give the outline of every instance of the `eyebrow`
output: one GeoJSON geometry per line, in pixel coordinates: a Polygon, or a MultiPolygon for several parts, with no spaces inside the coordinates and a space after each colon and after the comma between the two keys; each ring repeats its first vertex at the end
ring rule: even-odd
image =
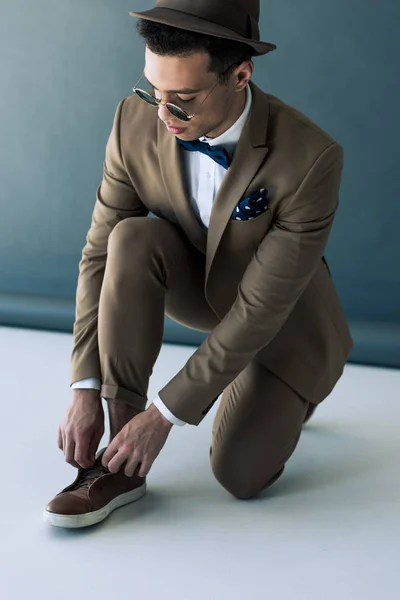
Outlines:
{"type": "MultiPolygon", "coordinates": [[[[188,88],[184,88],[180,90],[169,90],[165,93],[178,94],[194,94],[198,93],[203,90],[201,90],[188,88]]],[[[158,90],[158,88],[153,84],[150,81],[147,77],[145,73],[144,74],[144,75],[148,82],[154,89],[158,90]]]]}

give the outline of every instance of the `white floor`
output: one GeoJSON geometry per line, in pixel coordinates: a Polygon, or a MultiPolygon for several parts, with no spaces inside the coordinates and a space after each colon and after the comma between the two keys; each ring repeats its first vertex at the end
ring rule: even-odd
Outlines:
{"type": "MultiPolygon", "coordinates": [[[[1,397],[0,597],[5,600],[51,599],[62,600],[79,599],[242,600],[264,598],[274,600],[396,600],[400,597],[399,553],[400,549],[400,371],[350,366],[338,386],[309,424],[281,482],[257,500],[243,502],[230,497],[213,478],[208,465],[208,451],[213,413],[199,428],[174,429],[149,478],[149,494],[138,503],[118,510],[104,523],[83,531],[63,531],[46,526],[41,519],[43,507],[51,497],[73,480],[74,470],[64,463],[56,444],[57,424],[69,400],[69,355],[73,339],[70,335],[0,328],[1,397]]],[[[181,368],[194,349],[164,345],[151,382],[150,398],[181,368]]]]}

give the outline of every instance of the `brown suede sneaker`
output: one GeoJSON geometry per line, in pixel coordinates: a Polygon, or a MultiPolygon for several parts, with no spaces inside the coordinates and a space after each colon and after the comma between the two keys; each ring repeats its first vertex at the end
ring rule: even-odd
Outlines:
{"type": "Polygon", "coordinates": [[[146,494],[146,480],[135,474],[132,478],[126,477],[123,471],[113,474],[101,465],[101,461],[105,448],[96,457],[95,466],[91,469],[79,469],[77,478],[74,483],[66,488],[49,503],[44,512],[44,520],[52,526],[67,528],[81,528],[93,525],[103,520],[117,508],[140,499],[146,494]]]}

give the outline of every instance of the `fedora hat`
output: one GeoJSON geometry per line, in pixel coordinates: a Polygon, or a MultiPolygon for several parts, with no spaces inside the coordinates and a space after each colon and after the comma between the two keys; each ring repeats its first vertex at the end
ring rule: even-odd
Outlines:
{"type": "Polygon", "coordinates": [[[157,0],[155,8],[142,12],[130,12],[131,16],[175,27],[181,29],[247,44],[254,50],[255,55],[263,55],[277,48],[274,44],[260,41],[259,21],[260,13],[260,0],[157,0]]]}

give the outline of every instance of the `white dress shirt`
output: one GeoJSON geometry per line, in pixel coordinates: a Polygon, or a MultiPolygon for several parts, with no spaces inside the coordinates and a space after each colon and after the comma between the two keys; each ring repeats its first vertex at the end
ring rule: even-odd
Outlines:
{"type": "MultiPolygon", "coordinates": [[[[184,151],[184,166],[191,206],[200,221],[208,230],[214,199],[226,174],[226,169],[217,163],[209,156],[199,152],[184,151]]],[[[200,141],[205,142],[212,146],[222,146],[232,157],[249,115],[252,103],[252,95],[249,85],[246,89],[246,103],[243,113],[235,123],[225,132],[216,138],[201,137],[200,141]]],[[[187,425],[186,423],[176,418],[164,404],[158,395],[153,404],[172,424],[179,426],[187,425]]],[[[89,378],[72,384],[72,389],[94,389],[101,390],[101,381],[96,378],[89,378]]]]}

